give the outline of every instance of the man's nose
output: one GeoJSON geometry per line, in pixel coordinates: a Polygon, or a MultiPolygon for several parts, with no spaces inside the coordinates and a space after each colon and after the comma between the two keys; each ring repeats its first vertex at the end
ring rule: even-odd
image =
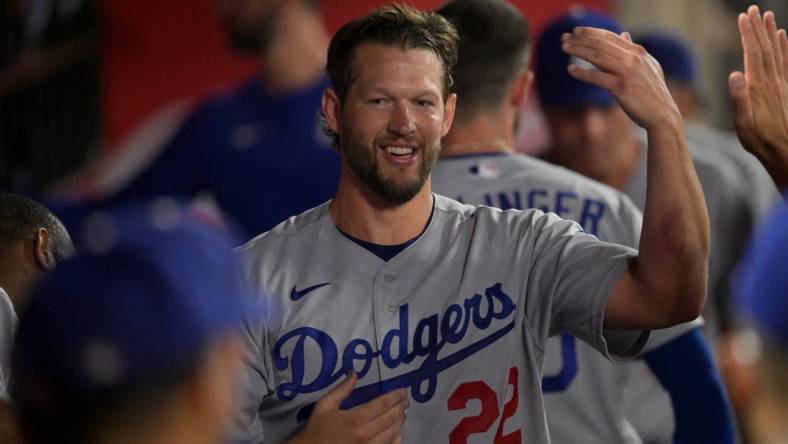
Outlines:
{"type": "Polygon", "coordinates": [[[390,117],[388,128],[390,132],[400,135],[408,135],[415,131],[415,123],[413,113],[410,108],[410,104],[403,101],[398,101],[395,105],[390,117]]]}

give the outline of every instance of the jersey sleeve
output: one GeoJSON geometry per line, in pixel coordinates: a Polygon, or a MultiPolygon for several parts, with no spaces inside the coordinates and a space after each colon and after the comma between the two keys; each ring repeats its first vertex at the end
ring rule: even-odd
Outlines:
{"type": "Polygon", "coordinates": [[[264,442],[264,432],[259,413],[264,396],[270,392],[268,385],[269,375],[268,361],[269,351],[267,350],[266,329],[259,321],[251,321],[247,320],[242,331],[242,350],[244,364],[238,379],[236,398],[237,402],[230,438],[233,443],[255,444],[264,442]]]}
{"type": "Polygon", "coordinates": [[[552,214],[541,214],[536,216],[533,226],[537,233],[533,243],[534,253],[531,258],[528,287],[528,297],[526,303],[526,316],[530,325],[535,325],[542,339],[564,332],[568,332],[596,349],[609,359],[616,360],[611,356],[630,357],[640,352],[648,337],[648,332],[634,331],[607,331],[603,330],[605,308],[610,294],[617,281],[637,256],[637,252],[629,247],[600,241],[595,237],[584,233],[576,223],[563,220],[552,214]]]}
{"type": "Polygon", "coordinates": [[[236,404],[228,440],[233,443],[256,444],[264,442],[264,430],[260,415],[261,408],[264,398],[273,392],[270,387],[273,372],[269,342],[271,308],[260,283],[256,279],[253,271],[261,258],[255,257],[242,247],[235,251],[241,256],[243,267],[241,279],[253,296],[258,298],[264,307],[265,315],[245,318],[241,333],[241,342],[243,361],[243,366],[239,375],[235,394],[236,404]]]}
{"type": "Polygon", "coordinates": [[[676,325],[675,326],[663,329],[653,330],[647,342],[642,351],[642,355],[648,353],[693,330],[703,327],[704,321],[702,317],[699,317],[692,321],[676,325]]]}

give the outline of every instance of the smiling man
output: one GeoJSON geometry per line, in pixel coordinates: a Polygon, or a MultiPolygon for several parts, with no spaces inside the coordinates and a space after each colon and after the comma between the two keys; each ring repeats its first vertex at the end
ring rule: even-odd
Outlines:
{"type": "Polygon", "coordinates": [[[606,72],[571,71],[577,77],[611,88],[627,112],[651,131],[649,187],[660,191],[649,195],[639,257],[634,249],[598,241],[574,223],[537,210],[521,211],[469,206],[431,193],[430,172],[453,119],[457,97],[451,93],[451,70],[457,58],[458,36],[453,26],[442,16],[399,6],[377,10],[340,28],[329,46],[327,69],[333,85],[323,95],[323,114],[341,158],[340,182],[334,199],[295,217],[249,242],[240,251],[246,260],[246,274],[269,309],[267,319],[247,323],[247,365],[235,439],[246,443],[294,441],[383,442],[549,442],[540,387],[545,344],[549,336],[568,330],[606,356],[629,356],[641,350],[648,330],[694,319],[703,307],[708,246],[708,222],[701,193],[684,144],[681,119],[665,87],[658,67],[628,39],[606,31],[584,28],[566,35],[567,51],[578,57],[592,57],[606,72]],[[403,405],[405,393],[410,406],[403,426],[397,409],[377,408],[381,405],[403,405]],[[366,413],[349,422],[345,416],[365,409],[366,413]],[[340,405],[336,387],[344,391],[340,405]]]}

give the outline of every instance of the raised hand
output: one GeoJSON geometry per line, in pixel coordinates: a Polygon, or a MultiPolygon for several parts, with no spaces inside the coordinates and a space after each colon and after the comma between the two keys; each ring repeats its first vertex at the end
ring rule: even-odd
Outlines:
{"type": "Polygon", "coordinates": [[[568,71],[574,78],[594,84],[611,92],[627,115],[639,125],[648,130],[662,124],[682,125],[680,113],[667,88],[661,68],[658,62],[646,52],[642,46],[633,43],[628,33],[620,35],[601,29],[585,27],[577,27],[570,33],[565,33],[562,37],[562,48],[566,53],[589,62],[599,69],[586,69],[574,64],[568,65],[568,71]]]}
{"type": "Polygon", "coordinates": [[[738,23],[744,55],[744,73],[736,71],[729,75],[729,87],[734,106],[734,125],[742,145],[762,162],[778,186],[785,187],[788,183],[788,40],[785,30],[777,30],[774,14],[769,10],[762,17],[757,6],[753,5],[748,8],[747,13],[741,13],[738,18],[738,23]]]}
{"type": "Polygon", "coordinates": [[[357,381],[357,375],[353,371],[346,379],[325,396],[318,401],[304,429],[287,442],[293,444],[322,443],[360,443],[385,444],[402,442],[401,430],[405,420],[405,411],[409,405],[406,389],[399,389],[385,394],[367,403],[348,410],[339,410],[340,403],[351,394],[357,381]]]}

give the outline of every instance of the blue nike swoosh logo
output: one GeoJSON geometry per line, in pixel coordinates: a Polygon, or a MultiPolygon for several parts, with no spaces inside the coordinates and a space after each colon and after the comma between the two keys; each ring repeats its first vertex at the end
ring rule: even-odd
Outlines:
{"type": "Polygon", "coordinates": [[[309,293],[319,288],[330,284],[330,282],[326,282],[324,283],[318,284],[305,288],[301,290],[297,290],[296,285],[292,289],[290,295],[291,300],[296,301],[300,299],[309,293]]]}

